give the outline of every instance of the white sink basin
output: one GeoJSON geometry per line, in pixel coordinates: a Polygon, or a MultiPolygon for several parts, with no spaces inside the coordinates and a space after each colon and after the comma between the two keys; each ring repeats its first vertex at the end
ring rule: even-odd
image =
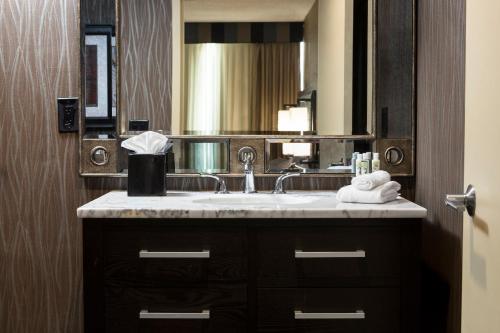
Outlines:
{"type": "Polygon", "coordinates": [[[195,199],[191,202],[199,204],[219,205],[226,206],[262,206],[266,207],[283,206],[306,205],[318,200],[318,198],[310,197],[287,195],[289,194],[276,194],[278,195],[270,194],[215,194],[209,198],[195,199]]]}

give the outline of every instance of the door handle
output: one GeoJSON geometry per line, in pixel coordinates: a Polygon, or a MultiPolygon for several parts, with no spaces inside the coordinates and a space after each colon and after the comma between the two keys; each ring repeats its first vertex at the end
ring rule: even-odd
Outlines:
{"type": "Polygon", "coordinates": [[[459,195],[446,195],[445,204],[450,207],[458,211],[462,212],[467,211],[472,218],[475,214],[476,202],[476,193],[475,189],[473,185],[469,185],[465,194],[459,195]]]}

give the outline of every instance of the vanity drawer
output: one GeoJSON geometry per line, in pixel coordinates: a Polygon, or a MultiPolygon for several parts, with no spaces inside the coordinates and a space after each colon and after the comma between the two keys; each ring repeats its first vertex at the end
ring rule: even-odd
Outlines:
{"type": "Polygon", "coordinates": [[[160,286],[180,286],[188,284],[224,281],[243,281],[246,277],[246,239],[244,229],[226,229],[214,227],[209,229],[184,227],[159,227],[152,226],[137,228],[121,227],[107,230],[104,243],[105,260],[104,265],[104,277],[107,285],[125,285],[149,287],[160,286]]]}
{"type": "Polygon", "coordinates": [[[164,332],[187,333],[209,333],[246,332],[247,321],[246,308],[246,287],[243,285],[212,288],[171,288],[167,289],[149,288],[140,289],[132,288],[107,288],[105,294],[105,332],[112,333],[151,333],[164,332]]]}
{"type": "Polygon", "coordinates": [[[397,285],[401,271],[401,261],[404,255],[401,249],[401,236],[398,228],[386,227],[338,227],[332,227],[263,229],[257,233],[257,274],[258,284],[263,287],[356,286],[381,285],[397,285]]]}
{"type": "Polygon", "coordinates": [[[400,328],[399,292],[397,288],[339,288],[283,289],[258,289],[258,332],[288,333],[322,333],[326,332],[345,333],[392,333],[407,332],[400,328]]]}

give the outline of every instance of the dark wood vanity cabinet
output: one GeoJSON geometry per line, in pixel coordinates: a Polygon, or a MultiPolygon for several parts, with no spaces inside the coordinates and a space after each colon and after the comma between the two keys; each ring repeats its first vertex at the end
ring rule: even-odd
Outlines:
{"type": "Polygon", "coordinates": [[[84,219],[84,276],[85,332],[138,332],[213,333],[236,332],[303,333],[418,332],[419,312],[419,219],[394,219],[270,220],[194,220],[84,219]]]}

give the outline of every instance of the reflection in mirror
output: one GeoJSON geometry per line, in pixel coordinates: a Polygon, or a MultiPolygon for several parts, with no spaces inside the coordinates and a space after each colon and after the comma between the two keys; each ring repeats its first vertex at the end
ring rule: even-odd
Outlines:
{"type": "Polygon", "coordinates": [[[183,105],[180,116],[180,134],[278,134],[297,133],[331,135],[371,134],[371,101],[372,77],[369,73],[372,67],[371,2],[364,0],[355,1],[307,0],[258,1],[242,0],[184,0],[184,40],[183,105]]]}
{"type": "Polygon", "coordinates": [[[371,143],[364,140],[319,139],[268,139],[266,142],[266,173],[302,172],[305,173],[329,173],[348,174],[352,173],[351,159],[354,152],[368,152],[371,148],[371,143]]]}
{"type": "MultiPolygon", "coordinates": [[[[118,0],[120,5],[119,31],[120,45],[120,121],[124,131],[134,128],[134,122],[141,121],[148,121],[147,130],[161,131],[165,134],[171,134],[172,101],[173,63],[173,5],[180,1],[170,0],[118,0]]],[[[176,50],[180,51],[180,45],[176,45],[176,50]]]]}
{"type": "Polygon", "coordinates": [[[121,4],[120,22],[121,88],[120,105],[122,134],[128,132],[129,121],[148,120],[150,130],[159,130],[172,135],[291,134],[344,135],[362,135],[373,134],[373,22],[373,0],[179,0],[168,2],[157,0],[119,0],[121,4]]]}
{"type": "Polygon", "coordinates": [[[81,0],[80,12],[81,18],[81,30],[82,90],[83,116],[85,136],[96,137],[100,135],[114,135],[116,123],[117,103],[117,88],[116,84],[117,64],[117,56],[115,26],[115,0],[81,0]]]}
{"type": "MultiPolygon", "coordinates": [[[[219,174],[222,173],[229,173],[229,139],[194,139],[184,138],[182,139],[168,139],[174,144],[166,153],[166,167],[168,174],[186,174],[209,173],[219,174]]],[[[128,173],[128,151],[122,148],[122,157],[120,169],[122,173],[128,173]]]]}
{"type": "Polygon", "coordinates": [[[229,173],[229,140],[214,140],[179,139],[174,140],[173,153],[175,157],[175,173],[186,173],[190,174],[197,173],[229,173]]]}

